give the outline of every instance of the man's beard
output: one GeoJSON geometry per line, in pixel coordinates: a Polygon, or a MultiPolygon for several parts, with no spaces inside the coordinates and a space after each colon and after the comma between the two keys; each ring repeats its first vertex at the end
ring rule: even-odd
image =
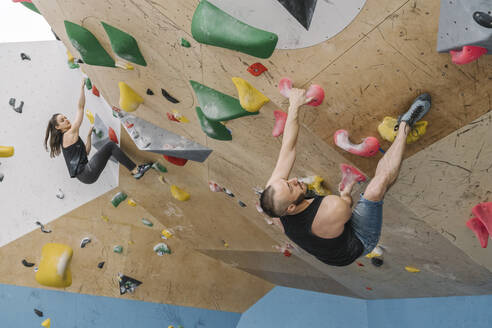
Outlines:
{"type": "Polygon", "coordinates": [[[293,204],[297,206],[298,205],[302,203],[306,197],[306,193],[301,193],[303,194],[300,194],[298,198],[295,200],[293,204]]]}

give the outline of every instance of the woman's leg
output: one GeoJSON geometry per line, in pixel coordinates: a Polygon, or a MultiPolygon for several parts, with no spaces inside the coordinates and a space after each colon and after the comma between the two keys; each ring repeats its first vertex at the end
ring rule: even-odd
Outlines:
{"type": "Polygon", "coordinates": [[[123,165],[130,171],[134,170],[136,168],[136,164],[112,141],[108,141],[107,143],[103,145],[90,160],[88,164],[89,166],[89,172],[92,177],[96,180],[102,172],[107,164],[112,155],[123,165]]]}

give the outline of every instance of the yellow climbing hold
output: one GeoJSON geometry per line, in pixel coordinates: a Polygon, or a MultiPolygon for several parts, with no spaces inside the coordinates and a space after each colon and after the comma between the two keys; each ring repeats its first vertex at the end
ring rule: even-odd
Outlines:
{"type": "Polygon", "coordinates": [[[0,157],[10,157],[14,155],[14,147],[10,146],[0,146],[0,157]]]}
{"type": "Polygon", "coordinates": [[[185,201],[189,200],[190,196],[190,194],[189,194],[175,185],[171,185],[171,193],[174,198],[181,201],[185,201]]]}
{"type": "Polygon", "coordinates": [[[417,273],[421,271],[417,268],[409,266],[405,266],[405,270],[412,273],[417,273]]]}
{"type": "Polygon", "coordinates": [[[43,321],[41,325],[46,328],[50,328],[51,324],[51,321],[49,317],[48,319],[44,320],[46,321],[43,321]]]}
{"type": "Polygon", "coordinates": [[[103,215],[101,215],[101,219],[105,221],[105,222],[109,222],[109,218],[107,216],[103,215]]]}
{"type": "Polygon", "coordinates": [[[61,288],[70,286],[72,282],[72,278],[70,268],[70,264],[73,253],[72,248],[66,245],[54,243],[48,243],[43,246],[39,267],[35,277],[36,281],[42,285],[52,287],[57,287],[61,288]]]}
{"type": "Polygon", "coordinates": [[[317,195],[324,196],[331,194],[331,192],[327,190],[325,190],[321,183],[325,180],[321,177],[319,176],[309,176],[311,177],[301,178],[300,181],[306,183],[308,188],[308,190],[313,190],[315,191],[317,195]]]}
{"type": "Polygon", "coordinates": [[[162,238],[164,239],[168,239],[172,237],[174,235],[167,229],[163,229],[161,232],[162,238]]]}
{"type": "MultiPolygon", "coordinates": [[[[393,142],[397,135],[397,133],[394,129],[397,123],[397,119],[390,117],[385,117],[382,123],[378,127],[378,131],[382,138],[390,142],[393,142]]],[[[428,123],[427,121],[420,121],[416,122],[413,128],[407,137],[406,141],[408,145],[416,141],[422,136],[426,133],[426,130],[428,123]]]]}
{"type": "Polygon", "coordinates": [[[188,123],[190,122],[186,117],[182,115],[176,110],[172,110],[173,114],[176,119],[182,123],[188,123]]]}
{"type": "Polygon", "coordinates": [[[95,120],[94,116],[91,111],[90,112],[87,108],[86,111],[86,115],[92,125],[93,125],[95,120]]]}
{"type": "Polygon", "coordinates": [[[68,61],[73,63],[74,62],[74,58],[72,54],[71,55],[70,51],[67,50],[67,53],[68,61]]]}
{"type": "Polygon", "coordinates": [[[241,106],[247,111],[252,112],[257,112],[265,103],[269,102],[269,98],[268,98],[260,92],[244,79],[237,77],[233,77],[232,80],[236,87],[238,91],[241,106]]]}
{"type": "Polygon", "coordinates": [[[129,205],[133,207],[137,206],[137,204],[133,199],[129,199],[128,202],[129,205]]]}
{"type": "Polygon", "coordinates": [[[139,106],[141,104],[144,102],[143,98],[139,95],[130,87],[125,83],[123,82],[119,82],[120,96],[119,104],[120,108],[127,112],[132,112],[136,110],[139,106]]]}

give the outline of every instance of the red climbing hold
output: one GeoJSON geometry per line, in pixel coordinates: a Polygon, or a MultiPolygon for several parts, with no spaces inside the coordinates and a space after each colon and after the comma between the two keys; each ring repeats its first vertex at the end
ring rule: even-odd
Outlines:
{"type": "Polygon", "coordinates": [[[174,115],[173,113],[167,112],[166,114],[169,120],[171,121],[180,122],[174,115]]]}
{"type": "Polygon", "coordinates": [[[129,129],[133,127],[134,125],[134,124],[127,121],[125,121],[125,125],[127,129],[129,129]]]}
{"type": "Polygon", "coordinates": [[[380,146],[378,139],[374,137],[370,137],[364,138],[362,143],[358,144],[354,144],[350,142],[349,137],[349,133],[345,130],[342,129],[335,132],[334,137],[334,141],[337,146],[353,154],[358,155],[364,157],[370,157],[375,155],[378,153],[380,146]]]}
{"type": "Polygon", "coordinates": [[[275,110],[274,113],[275,120],[275,124],[273,129],[272,134],[275,138],[283,134],[288,114],[280,110],[275,110]]]}
{"type": "Polygon", "coordinates": [[[487,49],[482,47],[474,46],[464,46],[461,51],[450,51],[451,56],[452,58],[452,62],[458,65],[463,65],[474,61],[481,57],[483,55],[487,53],[487,49]]]}
{"type": "Polygon", "coordinates": [[[96,95],[94,96],[100,97],[100,95],[99,90],[95,87],[97,86],[93,85],[92,90],[93,95],[96,95]]]}
{"type": "Polygon", "coordinates": [[[110,140],[117,144],[118,144],[118,139],[114,130],[110,127],[108,129],[108,135],[110,140]]]}
{"type": "Polygon", "coordinates": [[[268,70],[265,66],[258,62],[259,63],[255,63],[248,67],[247,71],[250,73],[254,76],[258,76],[262,74],[264,72],[268,70]]]}
{"type": "Polygon", "coordinates": [[[360,267],[364,267],[364,264],[360,263],[361,262],[356,262],[356,264],[360,267]]]}
{"type": "Polygon", "coordinates": [[[284,256],[289,257],[293,254],[288,250],[286,248],[283,252],[284,256]]]}
{"type": "Polygon", "coordinates": [[[351,182],[355,180],[357,182],[364,182],[366,181],[366,177],[359,171],[355,168],[347,164],[340,164],[340,168],[342,172],[342,180],[340,184],[340,191],[343,191],[346,185],[350,184],[351,182]]]}
{"type": "Polygon", "coordinates": [[[321,86],[315,84],[310,86],[306,93],[306,98],[314,98],[306,105],[315,107],[319,106],[323,102],[325,95],[324,91],[321,86]]]}
{"type": "Polygon", "coordinates": [[[488,202],[484,203],[481,203],[472,208],[472,212],[483,224],[487,230],[490,236],[491,234],[492,236],[492,202],[488,202]]]}
{"type": "Polygon", "coordinates": [[[171,156],[163,155],[164,158],[171,163],[176,165],[179,166],[184,166],[187,162],[188,161],[187,159],[179,158],[171,156]]]}
{"type": "Polygon", "coordinates": [[[489,234],[486,227],[485,226],[480,219],[476,218],[472,218],[466,222],[467,227],[473,231],[478,239],[480,243],[482,248],[486,248],[488,243],[489,234]]]}

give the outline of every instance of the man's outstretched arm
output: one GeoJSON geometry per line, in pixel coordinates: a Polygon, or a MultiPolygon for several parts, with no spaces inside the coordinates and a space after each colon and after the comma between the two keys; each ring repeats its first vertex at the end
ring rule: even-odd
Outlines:
{"type": "Polygon", "coordinates": [[[284,131],[281,149],[279,155],[275,168],[266,186],[268,186],[274,181],[281,179],[287,179],[293,167],[296,157],[296,147],[299,129],[298,114],[299,107],[311,100],[305,98],[305,90],[293,88],[290,92],[290,96],[289,98],[290,104],[288,112],[288,115],[284,131]]]}

